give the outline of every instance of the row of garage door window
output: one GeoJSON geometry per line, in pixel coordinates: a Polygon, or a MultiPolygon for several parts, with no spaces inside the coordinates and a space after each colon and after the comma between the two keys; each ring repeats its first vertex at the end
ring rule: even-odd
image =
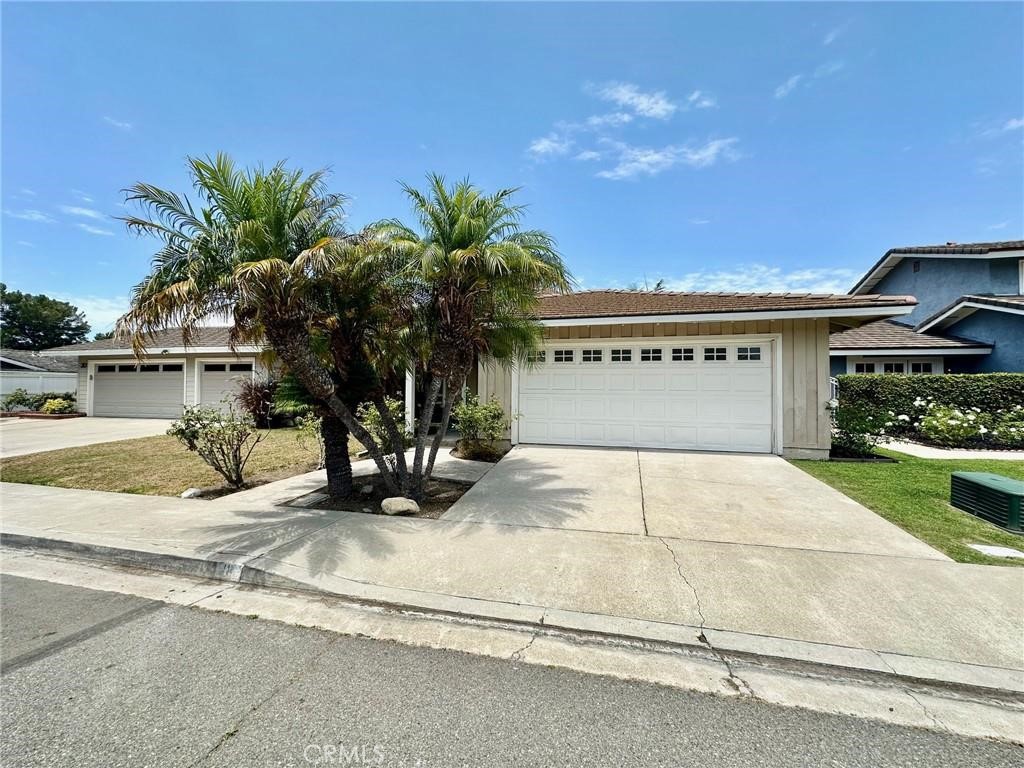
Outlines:
{"type": "MultiPolygon", "coordinates": [[[[130,364],[112,365],[97,365],[97,373],[171,372],[183,372],[183,363],[166,363],[164,364],[148,364],[134,365],[130,364]]],[[[253,363],[203,363],[203,372],[253,372],[253,363]]]]}
{"type": "MultiPolygon", "coordinates": [[[[707,362],[729,361],[728,347],[702,347],[703,360],[707,362]]],[[[736,347],[736,361],[761,361],[761,347],[758,346],[736,347]]],[[[672,362],[692,362],[695,358],[695,347],[676,347],[670,349],[670,358],[672,362]]],[[[639,348],[639,362],[662,362],[664,349],[660,348],[639,348]]],[[[629,348],[614,348],[609,350],[610,361],[614,363],[628,363],[633,361],[633,350],[629,348]]],[[[554,349],[553,354],[553,363],[575,363],[575,349],[554,349]]],[[[603,363],[603,349],[582,349],[581,354],[581,363],[603,363]]],[[[534,353],[529,356],[530,362],[543,363],[547,361],[547,350],[534,353]]]]}

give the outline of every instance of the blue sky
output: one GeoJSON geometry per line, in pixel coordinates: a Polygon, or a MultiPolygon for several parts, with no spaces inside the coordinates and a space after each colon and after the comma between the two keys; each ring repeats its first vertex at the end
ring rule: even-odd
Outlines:
{"type": "Polygon", "coordinates": [[[521,200],[531,205],[527,224],[551,231],[582,287],[623,286],[646,277],[685,290],[846,290],[889,246],[1020,238],[1024,232],[1024,4],[416,4],[2,4],[2,271],[8,287],[70,299],[85,310],[95,330],[107,330],[144,274],[155,245],[124,232],[121,188],[141,180],[184,191],[184,156],[226,151],[245,164],[283,160],[307,169],[330,166],[334,190],[349,194],[352,227],[409,212],[397,182],[420,183],[428,170],[470,179],[485,188],[522,185],[521,200]]]}

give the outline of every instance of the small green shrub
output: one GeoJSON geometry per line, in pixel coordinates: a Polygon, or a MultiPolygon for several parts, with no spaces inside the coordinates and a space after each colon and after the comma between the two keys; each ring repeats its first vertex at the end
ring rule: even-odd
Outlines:
{"type": "Polygon", "coordinates": [[[176,437],[190,451],[195,452],[232,487],[239,488],[244,485],[244,468],[254,448],[265,436],[259,432],[251,415],[237,412],[229,401],[222,410],[198,407],[186,407],[183,416],[172,424],[166,434],[176,437]]]}
{"type": "Polygon", "coordinates": [[[950,447],[959,447],[988,441],[992,430],[992,418],[977,408],[962,409],[943,405],[933,405],[920,421],[919,431],[926,439],[939,445],[950,447]]]}
{"type": "MultiPolygon", "coordinates": [[[[370,433],[373,437],[376,443],[388,452],[392,443],[384,425],[384,421],[376,406],[371,403],[363,403],[357,410],[357,418],[370,433]]],[[[408,431],[405,421],[405,408],[402,400],[386,396],[384,400],[389,414],[402,434],[405,448],[412,446],[414,436],[408,431]]]]}
{"type": "Polygon", "coordinates": [[[75,412],[75,402],[60,398],[53,398],[46,401],[39,409],[42,413],[51,414],[69,414],[75,412]]]}
{"type": "Polygon", "coordinates": [[[833,427],[832,434],[832,452],[835,456],[850,458],[863,458],[873,456],[875,447],[886,437],[886,423],[892,423],[867,407],[855,405],[842,405],[832,400],[831,405],[833,427]]]}
{"type": "Polygon", "coordinates": [[[31,393],[21,387],[4,396],[0,406],[4,411],[19,410],[40,411],[45,403],[49,400],[61,399],[70,402],[74,406],[76,399],[76,394],[72,392],[59,393],[55,392],[31,393]]]}
{"type": "Polygon", "coordinates": [[[491,398],[487,403],[480,403],[476,395],[469,395],[466,400],[455,405],[452,413],[454,426],[465,440],[476,442],[483,440],[492,441],[502,439],[509,426],[509,421],[501,404],[496,398],[491,398]]]}
{"type": "Polygon", "coordinates": [[[1011,448],[1024,448],[1024,406],[1017,406],[1007,410],[1002,410],[994,414],[994,421],[991,434],[992,440],[999,445],[1011,448]]]}
{"type": "Polygon", "coordinates": [[[299,444],[304,449],[314,451],[318,454],[317,469],[323,469],[325,465],[325,446],[322,433],[322,417],[311,414],[297,416],[295,421],[297,428],[296,438],[299,444]]]}

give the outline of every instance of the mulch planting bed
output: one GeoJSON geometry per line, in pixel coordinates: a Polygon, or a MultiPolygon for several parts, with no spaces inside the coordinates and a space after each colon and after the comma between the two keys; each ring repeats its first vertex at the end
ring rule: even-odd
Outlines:
{"type": "MultiPolygon", "coordinates": [[[[336,500],[327,499],[315,505],[314,508],[340,510],[373,514],[381,514],[381,501],[394,495],[387,491],[379,476],[354,478],[355,494],[353,498],[336,500]],[[362,493],[362,489],[367,486],[372,486],[372,493],[362,493]]],[[[422,518],[437,519],[459,499],[470,488],[471,484],[439,479],[432,479],[426,483],[424,499],[418,502],[420,509],[418,514],[407,516],[422,518]]]]}

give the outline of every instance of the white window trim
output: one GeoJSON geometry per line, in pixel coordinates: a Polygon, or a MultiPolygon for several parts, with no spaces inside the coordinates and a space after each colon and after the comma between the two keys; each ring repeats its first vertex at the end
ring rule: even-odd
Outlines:
{"type": "Polygon", "coordinates": [[[992,353],[991,347],[973,348],[912,348],[882,349],[863,348],[859,349],[836,349],[830,350],[830,357],[849,357],[853,356],[874,357],[892,356],[913,357],[919,357],[923,350],[943,357],[955,355],[987,355],[992,353]]]}
{"type": "Polygon", "coordinates": [[[943,356],[934,357],[914,356],[897,358],[892,356],[868,356],[864,357],[847,357],[847,374],[856,374],[855,366],[859,363],[871,363],[875,365],[875,374],[884,374],[883,366],[887,363],[902,363],[904,367],[904,373],[910,375],[910,363],[931,363],[933,368],[932,374],[913,374],[917,375],[936,375],[945,373],[943,356]]]}

